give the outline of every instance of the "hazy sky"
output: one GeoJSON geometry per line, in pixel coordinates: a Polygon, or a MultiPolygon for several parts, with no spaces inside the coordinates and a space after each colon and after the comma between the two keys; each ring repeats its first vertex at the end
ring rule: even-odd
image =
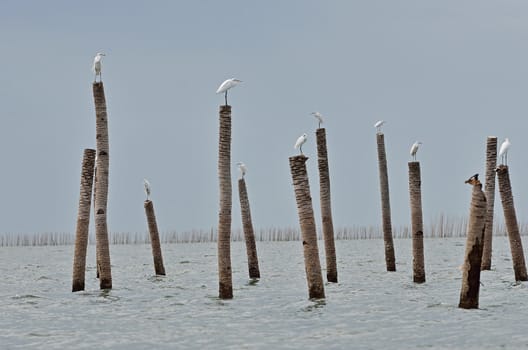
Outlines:
{"type": "MultiPolygon", "coordinates": [[[[2,171],[3,190],[0,205],[0,232],[29,232],[62,231],[74,232],[79,192],[80,167],[83,149],[95,147],[95,114],[91,92],[93,55],[100,50],[106,52],[103,69],[109,120],[110,144],[109,230],[114,231],[145,231],[143,177],[150,179],[160,231],[216,228],[218,217],[218,108],[224,98],[214,92],[224,79],[235,76],[245,82],[231,91],[229,102],[233,107],[232,161],[244,161],[249,169],[246,179],[255,227],[299,226],[288,163],[296,138],[305,131],[310,136],[303,150],[307,155],[316,220],[320,221],[315,135],[317,123],[309,113],[316,110],[325,114],[332,190],[333,217],[336,226],[379,225],[381,215],[374,121],[386,119],[385,134],[394,225],[404,225],[410,221],[407,171],[410,145],[416,140],[424,142],[418,154],[422,169],[423,212],[425,224],[442,213],[458,217],[467,215],[471,190],[463,181],[476,172],[483,174],[486,136],[509,137],[512,143],[509,162],[518,218],[525,221],[528,208],[527,118],[528,112],[528,7],[527,1],[421,1],[127,1],[83,2],[61,1],[0,1],[1,76],[0,93],[2,171]]],[[[238,174],[233,164],[233,228],[241,227],[236,182],[238,174]]],[[[502,215],[499,201],[495,213],[502,215]]]]}

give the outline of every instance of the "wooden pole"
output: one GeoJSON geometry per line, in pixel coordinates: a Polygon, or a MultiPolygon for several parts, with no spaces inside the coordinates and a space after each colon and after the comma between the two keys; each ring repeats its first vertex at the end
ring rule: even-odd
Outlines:
{"type": "Polygon", "coordinates": [[[108,125],[104,87],[102,82],[93,82],[93,92],[96,114],[96,143],[97,147],[96,174],[97,183],[95,197],[95,220],[96,242],[96,251],[100,285],[100,289],[112,289],[112,281],[110,255],[108,235],[107,218],[108,180],[109,176],[109,148],[108,125]]]}
{"type": "Polygon", "coordinates": [[[230,251],[232,199],[231,170],[231,106],[227,105],[221,105],[219,113],[220,122],[219,133],[219,152],[218,167],[220,194],[220,201],[219,220],[217,244],[218,250],[219,291],[219,297],[222,299],[229,299],[233,298],[231,260],[230,251]]]}
{"type": "Polygon", "coordinates": [[[499,165],[496,170],[498,178],[498,182],[500,195],[509,239],[515,277],[515,281],[527,281],[528,277],[526,267],[521,238],[518,226],[510,181],[508,165],[499,165]]]}
{"type": "Polygon", "coordinates": [[[496,178],[497,150],[497,137],[490,136],[487,138],[486,157],[486,169],[485,192],[487,202],[485,231],[484,238],[484,243],[481,270],[491,270],[492,247],[494,216],[495,186],[496,178]]]}
{"type": "Polygon", "coordinates": [[[389,188],[388,177],[387,162],[385,149],[384,134],[379,131],[376,136],[377,138],[377,145],[380,187],[381,196],[382,218],[382,222],[386,265],[387,271],[396,271],[395,255],[392,231],[391,214],[389,188]]]}
{"type": "Polygon", "coordinates": [[[327,278],[328,282],[338,283],[338,278],[335,244],[334,237],[334,231],[331,206],[331,199],[330,182],[328,160],[325,129],[319,127],[316,131],[318,158],[318,163],[320,186],[320,202],[322,221],[322,225],[324,241],[326,262],[327,278]]]}
{"type": "Polygon", "coordinates": [[[324,287],[319,257],[317,241],[317,236],[314,216],[310,192],[308,176],[305,163],[308,158],[303,155],[293,156],[289,158],[290,167],[296,199],[300,225],[302,234],[304,258],[308,289],[310,299],[319,298],[325,298],[324,287]]]}
{"type": "Polygon", "coordinates": [[[464,263],[462,266],[462,285],[460,295],[459,308],[463,308],[467,309],[478,308],[479,301],[480,274],[481,268],[483,247],[486,222],[486,217],[487,207],[486,198],[482,189],[481,183],[475,179],[472,182],[471,179],[466,182],[473,185],[467,233],[466,245],[464,263]]]}
{"type": "Polygon", "coordinates": [[[96,151],[92,149],[85,149],[83,157],[81,178],[80,185],[80,192],[76,230],[76,236],[74,256],[73,267],[72,292],[81,291],[85,289],[86,256],[88,241],[92,191],[96,151]]]}
{"type": "Polygon", "coordinates": [[[239,195],[241,212],[246,247],[248,262],[249,278],[254,279],[259,279],[260,275],[256,245],[253,226],[252,223],[250,207],[245,180],[242,176],[242,178],[238,180],[239,195]]]}
{"type": "Polygon", "coordinates": [[[150,236],[154,265],[156,275],[166,275],[163,261],[161,247],[155,213],[153,203],[151,200],[145,200],[144,204],[150,236]]]}
{"type": "Polygon", "coordinates": [[[413,257],[413,281],[416,283],[424,283],[426,280],[425,276],[424,259],[423,232],[422,202],[421,197],[421,184],[420,163],[416,161],[408,162],[409,172],[409,190],[410,196],[411,218],[412,241],[413,257]]]}

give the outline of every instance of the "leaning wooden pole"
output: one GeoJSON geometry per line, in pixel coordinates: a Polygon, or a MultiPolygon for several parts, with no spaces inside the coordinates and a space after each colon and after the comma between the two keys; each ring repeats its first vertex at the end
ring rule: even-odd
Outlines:
{"type": "Polygon", "coordinates": [[[392,231],[391,214],[389,189],[387,163],[385,148],[384,133],[378,132],[376,136],[377,138],[377,145],[380,187],[381,196],[382,218],[382,223],[384,243],[385,253],[385,258],[387,271],[396,271],[395,253],[394,248],[392,231]]]}
{"type": "Polygon", "coordinates": [[[250,207],[245,180],[243,177],[238,180],[238,184],[240,204],[243,228],[244,232],[248,262],[249,278],[254,279],[260,279],[260,273],[256,245],[252,221],[250,207]]]}
{"type": "Polygon", "coordinates": [[[509,239],[514,272],[516,281],[527,281],[528,277],[523,250],[522,243],[517,221],[513,198],[509,174],[508,166],[504,165],[499,165],[496,170],[498,178],[498,182],[500,195],[504,214],[505,222],[509,239]]]}
{"type": "Polygon", "coordinates": [[[93,92],[96,114],[96,143],[97,147],[96,174],[97,183],[95,197],[95,214],[96,248],[97,261],[99,274],[100,289],[112,289],[112,281],[110,255],[107,222],[107,206],[108,190],[109,168],[109,142],[107,113],[103,82],[93,82],[93,92]]]}
{"type": "Polygon", "coordinates": [[[320,202],[322,221],[322,227],[324,240],[326,263],[327,278],[328,282],[338,283],[338,277],[333,223],[331,205],[331,199],[330,182],[328,160],[326,141],[326,134],[324,128],[319,128],[316,130],[316,134],[318,157],[318,163],[320,186],[320,202]]]}
{"type": "Polygon", "coordinates": [[[301,229],[304,258],[308,289],[310,299],[317,298],[325,298],[324,287],[318,251],[316,227],[315,222],[311,198],[308,176],[305,162],[309,159],[303,155],[289,157],[289,162],[297,205],[299,220],[301,229]]]}
{"type": "Polygon", "coordinates": [[[482,189],[482,184],[475,178],[472,182],[471,179],[466,182],[473,185],[467,233],[466,245],[464,262],[462,266],[462,284],[459,302],[459,308],[463,308],[467,309],[478,308],[479,302],[479,298],[480,276],[486,220],[487,207],[486,198],[482,189]]]}
{"type": "Polygon", "coordinates": [[[487,139],[486,154],[486,169],[485,190],[485,194],[487,202],[486,217],[486,228],[484,236],[484,243],[481,270],[491,270],[492,247],[494,216],[495,187],[496,179],[497,149],[497,137],[493,136],[489,136],[487,139]]]}
{"type": "Polygon", "coordinates": [[[156,275],[166,275],[163,261],[160,240],[154,208],[152,201],[147,199],[144,203],[144,206],[147,220],[150,237],[152,251],[155,271],[156,275]]]}
{"type": "Polygon", "coordinates": [[[85,289],[86,253],[87,251],[91,205],[91,201],[93,182],[96,151],[92,149],[85,149],[83,154],[81,180],[80,183],[80,192],[76,230],[76,237],[74,254],[73,267],[72,292],[81,291],[85,289]]]}
{"type": "Polygon", "coordinates": [[[233,298],[232,282],[232,275],[230,249],[231,228],[232,216],[232,203],[231,166],[231,106],[227,105],[220,106],[219,116],[220,120],[219,135],[219,148],[218,169],[220,193],[220,200],[219,219],[217,243],[218,251],[219,289],[219,297],[222,299],[229,299],[233,298]]]}
{"type": "Polygon", "coordinates": [[[412,241],[413,259],[413,281],[416,283],[424,283],[426,280],[425,276],[424,259],[423,230],[422,204],[421,193],[421,182],[420,163],[416,161],[408,162],[409,172],[409,190],[410,196],[411,218],[412,241]]]}

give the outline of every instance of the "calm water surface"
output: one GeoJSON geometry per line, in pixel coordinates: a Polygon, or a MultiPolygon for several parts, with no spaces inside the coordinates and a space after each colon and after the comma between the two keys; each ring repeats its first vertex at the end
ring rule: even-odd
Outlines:
{"type": "Polygon", "coordinates": [[[294,349],[459,348],[528,348],[528,291],[526,283],[515,284],[507,239],[500,237],[495,239],[493,269],[482,273],[479,310],[462,310],[457,308],[462,275],[458,267],[462,262],[465,241],[461,239],[429,239],[425,241],[426,283],[418,286],[412,282],[411,240],[395,240],[398,272],[384,272],[383,244],[381,240],[336,241],[340,283],[326,285],[326,301],[308,301],[301,242],[258,242],[260,265],[262,279],[254,284],[248,280],[244,243],[233,243],[232,250],[234,300],[221,302],[217,297],[216,243],[169,245],[162,246],[167,277],[154,277],[150,245],[111,246],[113,290],[99,291],[94,268],[94,246],[89,247],[86,292],[70,293],[73,246],[0,248],[0,330],[0,349],[180,349],[187,348],[274,349],[294,349]]]}

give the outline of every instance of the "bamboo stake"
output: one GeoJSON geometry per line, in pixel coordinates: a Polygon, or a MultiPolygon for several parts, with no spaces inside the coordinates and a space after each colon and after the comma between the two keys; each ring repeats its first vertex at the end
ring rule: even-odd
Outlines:
{"type": "Polygon", "coordinates": [[[290,167],[296,199],[300,225],[303,241],[303,247],[305,267],[309,296],[310,299],[319,298],[325,298],[324,287],[319,257],[317,241],[317,236],[314,216],[310,192],[308,176],[305,163],[308,158],[303,155],[293,156],[289,158],[290,167]]]}
{"type": "Polygon", "coordinates": [[[86,256],[88,241],[92,191],[96,151],[92,149],[85,149],[83,157],[80,190],[76,231],[76,236],[74,256],[73,267],[72,292],[81,291],[85,289],[86,256]]]}
{"type": "Polygon", "coordinates": [[[243,227],[248,261],[249,278],[254,279],[259,279],[260,275],[256,245],[254,232],[252,223],[250,207],[245,180],[243,177],[238,180],[238,184],[240,204],[243,227]]]}

